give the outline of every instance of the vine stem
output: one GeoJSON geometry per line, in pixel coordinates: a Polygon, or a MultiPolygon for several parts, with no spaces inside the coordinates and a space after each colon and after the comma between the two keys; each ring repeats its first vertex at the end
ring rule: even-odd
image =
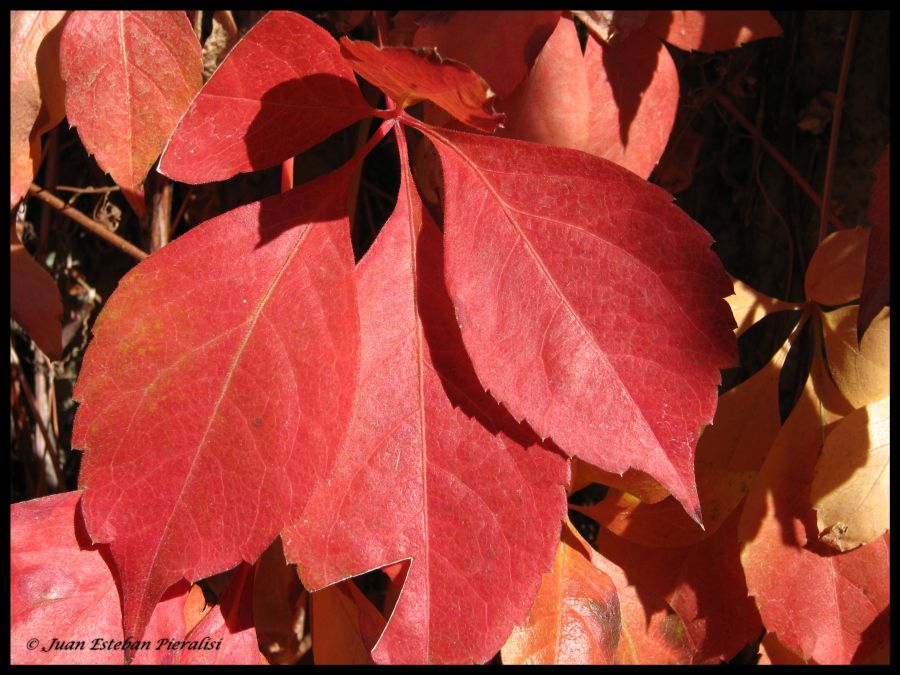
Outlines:
{"type": "Polygon", "coordinates": [[[114,246],[121,251],[140,261],[146,258],[148,254],[121,237],[110,231],[100,223],[87,216],[78,210],[70,206],[51,193],[35,183],[30,183],[29,194],[39,199],[91,232],[114,246]]]}
{"type": "Polygon", "coordinates": [[[716,95],[716,101],[734,117],[754,139],[758,141],[769,154],[788,174],[826,216],[831,224],[842,231],[847,228],[839,218],[825,209],[823,200],[812,187],[799,173],[793,166],[762,134],[759,129],[742,114],[725,94],[716,95]]]}
{"type": "Polygon", "coordinates": [[[843,105],[845,97],[850,63],[852,56],[859,20],[859,10],[853,10],[851,14],[842,60],[837,92],[833,110],[830,136],[820,215],[818,241],[822,241],[826,235],[828,222],[826,205],[829,204],[833,185],[834,171],[843,105]]]}

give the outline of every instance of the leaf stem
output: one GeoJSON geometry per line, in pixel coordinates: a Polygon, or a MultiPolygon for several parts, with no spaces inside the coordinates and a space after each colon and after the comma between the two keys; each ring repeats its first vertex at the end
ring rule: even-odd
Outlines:
{"type": "Polygon", "coordinates": [[[859,10],[853,10],[851,14],[842,60],[838,86],[833,110],[824,183],[819,227],[818,239],[819,243],[824,239],[827,232],[828,218],[826,206],[830,201],[833,181],[842,112],[845,95],[850,63],[852,56],[859,19],[859,10]]]}
{"type": "Polygon", "coordinates": [[[91,232],[114,246],[121,251],[140,261],[146,258],[148,254],[123,238],[110,231],[100,223],[96,221],[70,206],[48,191],[33,182],[29,188],[29,194],[39,199],[91,232]]]}

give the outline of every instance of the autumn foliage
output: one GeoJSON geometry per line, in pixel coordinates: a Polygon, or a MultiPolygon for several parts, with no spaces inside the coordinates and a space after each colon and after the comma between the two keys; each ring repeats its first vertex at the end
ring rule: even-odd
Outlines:
{"type": "MultiPolygon", "coordinates": [[[[670,48],[716,52],[782,33],[769,12],[655,12],[346,12],[331,32],[301,13],[271,11],[240,38],[234,31],[211,68],[186,12],[13,12],[11,38],[11,215],[38,199],[43,135],[65,118],[143,223],[153,217],[152,180],[199,185],[283,165],[283,191],[219,214],[176,237],[123,275],[99,314],[76,382],[72,448],[83,452],[77,489],[11,505],[11,659],[18,663],[291,663],[310,650],[315,663],[485,663],[499,655],[503,663],[714,663],[731,660],[749,644],[771,662],[868,663],[889,658],[889,153],[876,166],[867,224],[823,234],[805,272],[805,302],[773,298],[726,274],[706,231],[648,179],[670,142],[681,92],[670,48]],[[387,147],[400,176],[392,209],[360,252],[354,199],[367,157],[387,147]],[[794,329],[759,370],[720,396],[721,371],[738,365],[737,336],[779,311],[792,313],[794,329]],[[294,187],[291,172],[334,135],[355,124],[362,132],[352,154],[294,187]],[[813,337],[808,375],[782,418],[779,389],[782,368],[805,330],[813,337]],[[606,486],[599,501],[569,504],[568,496],[592,484],[606,486]],[[365,22],[377,27],[377,42],[337,35],[365,22]],[[566,515],[570,508],[600,525],[588,539],[566,515]],[[376,591],[354,578],[379,579],[376,591]]],[[[11,229],[12,316],[47,356],[61,358],[60,298],[54,281],[26,250],[15,224],[11,229]]]]}

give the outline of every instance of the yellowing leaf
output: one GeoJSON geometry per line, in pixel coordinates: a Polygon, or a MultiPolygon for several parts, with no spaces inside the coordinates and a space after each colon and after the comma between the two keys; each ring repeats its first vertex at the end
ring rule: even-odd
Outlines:
{"type": "Polygon", "coordinates": [[[785,310],[799,309],[799,305],[781,300],[764,294],[738,279],[733,279],[734,285],[734,295],[726,298],[733,312],[737,326],[735,333],[738,337],[755,323],[770,313],[785,310]]]}
{"type": "Polygon", "coordinates": [[[619,638],[621,621],[616,588],[609,576],[594,565],[577,541],[571,523],[566,521],[554,563],[550,571],[544,574],[535,602],[525,623],[516,627],[501,651],[503,664],[609,664],[613,662],[619,638]]]}
{"type": "Polygon", "coordinates": [[[864,335],[861,345],[857,343],[857,328],[858,306],[854,305],[823,313],[823,332],[829,369],[838,388],[854,409],[863,407],[890,394],[890,308],[885,308],[877,315],[864,335]]]}
{"type": "Polygon", "coordinates": [[[811,487],[811,500],[817,512],[817,523],[821,540],[842,551],[847,551],[880,537],[890,526],[890,396],[855,411],[836,424],[826,439],[816,467],[811,487]]]}
{"type": "Polygon", "coordinates": [[[866,253],[870,229],[858,227],[853,229],[836,232],[822,241],[812,257],[806,274],[805,285],[807,298],[825,305],[839,305],[852,301],[860,296],[865,269],[866,253]]]}

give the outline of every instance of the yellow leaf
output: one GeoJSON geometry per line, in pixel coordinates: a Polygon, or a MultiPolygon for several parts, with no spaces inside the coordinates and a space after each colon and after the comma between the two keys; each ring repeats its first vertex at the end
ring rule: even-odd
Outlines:
{"type": "Polygon", "coordinates": [[[889,527],[890,496],[889,492],[890,444],[890,396],[855,411],[839,422],[827,436],[816,467],[811,488],[811,499],[817,512],[817,523],[821,540],[842,551],[850,550],[880,537],[889,527]]]}
{"type": "Polygon", "coordinates": [[[869,234],[869,228],[858,227],[833,233],[821,242],[814,254],[807,270],[805,282],[807,298],[825,305],[839,305],[852,301],[860,296],[865,269],[865,263],[869,234]]]}
{"type": "Polygon", "coordinates": [[[738,279],[733,279],[734,287],[734,294],[726,299],[731,307],[737,326],[735,333],[738,337],[755,323],[770,313],[787,310],[800,309],[799,305],[781,300],[764,294],[738,279]]]}
{"type": "Polygon", "coordinates": [[[840,308],[823,314],[823,327],[828,366],[837,387],[855,409],[877,401],[890,394],[890,308],[885,308],[877,315],[864,335],[861,345],[857,345],[857,325],[858,305],[840,308]]]}

